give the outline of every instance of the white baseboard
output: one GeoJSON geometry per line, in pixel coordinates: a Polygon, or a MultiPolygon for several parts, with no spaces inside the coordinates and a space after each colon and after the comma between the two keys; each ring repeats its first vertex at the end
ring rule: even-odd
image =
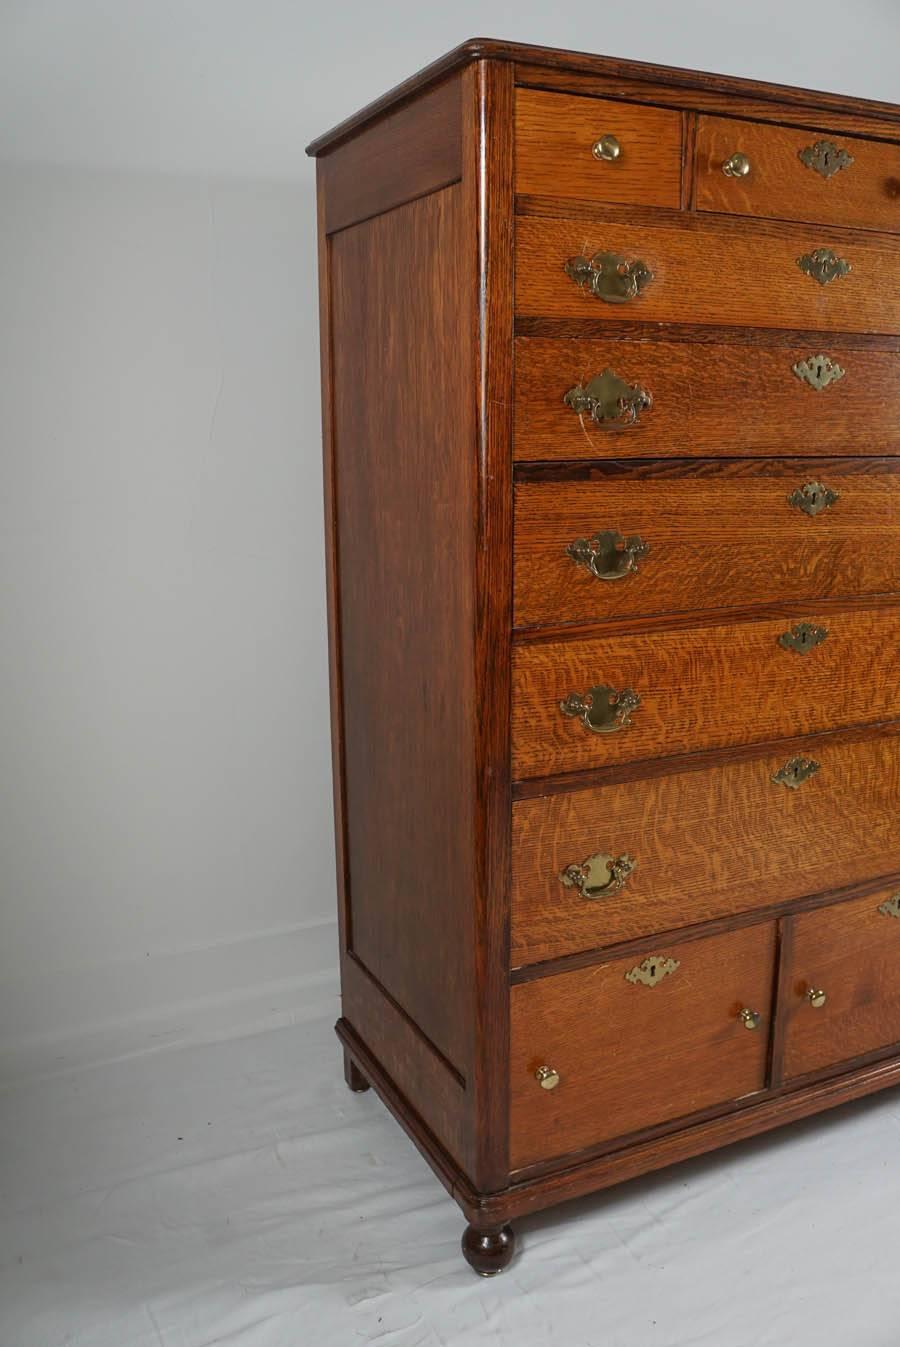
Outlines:
{"type": "Polygon", "coordinates": [[[42,986],[39,1003],[34,988],[8,980],[0,985],[0,1087],[147,1052],[193,1043],[238,1037],[320,1015],[339,1015],[339,999],[336,922],[327,920],[281,930],[256,933],[212,945],[159,954],[86,969],[60,970],[42,986]]]}

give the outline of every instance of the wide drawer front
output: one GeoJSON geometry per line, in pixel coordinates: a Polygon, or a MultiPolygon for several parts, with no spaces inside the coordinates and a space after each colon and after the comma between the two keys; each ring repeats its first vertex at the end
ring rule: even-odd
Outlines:
{"type": "Polygon", "coordinates": [[[829,745],[813,741],[804,751],[774,752],[749,760],[517,801],[513,807],[511,965],[517,967],[798,899],[900,871],[900,726],[859,742],[829,745]]]}
{"type": "Polygon", "coordinates": [[[518,461],[615,457],[859,454],[861,432],[866,453],[900,454],[900,351],[852,349],[827,341],[779,347],[719,343],[520,337],[516,340],[515,457],[518,461]]]}
{"type": "Polygon", "coordinates": [[[581,639],[522,642],[513,649],[512,765],[517,780],[732,745],[762,742],[849,726],[892,720],[900,716],[900,608],[886,606],[868,610],[798,611],[796,619],[778,618],[581,639]]]}
{"type": "Polygon", "coordinates": [[[515,489],[514,623],[521,627],[786,601],[900,592],[900,459],[815,461],[815,471],[796,462],[751,460],[601,464],[572,473],[547,468],[538,479],[519,480],[515,489]]]}
{"type": "Polygon", "coordinates": [[[696,207],[700,210],[900,232],[900,145],[723,118],[701,116],[698,121],[696,148],[696,207]]]}
{"type": "Polygon", "coordinates": [[[629,203],[678,208],[681,200],[682,149],[682,118],[680,112],[590,97],[566,95],[522,88],[516,94],[515,123],[515,170],[517,194],[559,196],[614,203],[629,203]]]}
{"type": "Polygon", "coordinates": [[[710,222],[687,214],[666,222],[611,219],[602,222],[587,214],[581,218],[518,217],[516,228],[516,313],[523,315],[589,318],[593,320],[718,324],[827,331],[897,333],[900,329],[900,239],[861,234],[839,236],[822,228],[710,222]]]}
{"type": "Polygon", "coordinates": [[[720,936],[662,947],[647,958],[631,958],[511,987],[511,1165],[514,1169],[675,1119],[764,1088],[773,973],[774,927],[769,923],[720,936]]]}
{"type": "Polygon", "coordinates": [[[792,918],[786,944],[787,967],[782,1010],[785,1020],[783,1070],[786,1080],[900,1043],[900,891],[896,885],[875,894],[792,918]]]}

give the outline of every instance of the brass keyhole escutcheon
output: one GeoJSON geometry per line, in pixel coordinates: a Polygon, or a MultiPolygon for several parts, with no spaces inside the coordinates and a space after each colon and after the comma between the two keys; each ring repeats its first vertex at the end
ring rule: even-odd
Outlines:
{"type": "Polygon", "coordinates": [[[840,493],[817,481],[812,481],[793,491],[788,497],[789,504],[811,517],[815,517],[833,506],[840,498],[840,493]]]}
{"type": "Polygon", "coordinates": [[[797,790],[807,780],[820,770],[820,764],[812,759],[799,756],[791,759],[773,775],[772,781],[777,784],[781,784],[792,790],[797,790]]]}
{"type": "Polygon", "coordinates": [[[805,654],[827,639],[828,633],[827,628],[816,626],[807,622],[802,622],[797,624],[788,632],[783,633],[778,639],[778,644],[783,648],[799,654],[805,654]]]}

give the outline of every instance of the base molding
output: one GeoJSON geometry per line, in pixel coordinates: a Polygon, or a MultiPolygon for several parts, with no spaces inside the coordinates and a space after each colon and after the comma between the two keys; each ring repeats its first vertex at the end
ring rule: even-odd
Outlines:
{"type": "Polygon", "coordinates": [[[341,1018],[335,1026],[338,1037],[394,1117],[398,1120],[475,1229],[495,1228],[512,1219],[594,1192],[848,1103],[900,1083],[900,1057],[865,1064],[825,1079],[766,1095],[718,1117],[703,1120],[608,1153],[578,1161],[569,1156],[559,1168],[531,1177],[513,1180],[504,1190],[479,1194],[407,1102],[347,1020],[341,1018]]]}

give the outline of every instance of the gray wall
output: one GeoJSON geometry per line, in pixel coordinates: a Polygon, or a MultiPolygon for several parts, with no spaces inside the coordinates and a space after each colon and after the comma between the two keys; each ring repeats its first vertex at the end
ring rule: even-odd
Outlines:
{"type": "Polygon", "coordinates": [[[301,152],[306,140],[467,36],[481,34],[574,47],[898,100],[898,1],[731,4],[637,0],[615,6],[478,3],[346,5],[335,11],[273,0],[132,0],[129,4],[25,0],[0,5],[0,547],[0,783],[0,1078],[285,1020],[334,1003],[334,909],[323,587],[313,171],[301,152]]]}

